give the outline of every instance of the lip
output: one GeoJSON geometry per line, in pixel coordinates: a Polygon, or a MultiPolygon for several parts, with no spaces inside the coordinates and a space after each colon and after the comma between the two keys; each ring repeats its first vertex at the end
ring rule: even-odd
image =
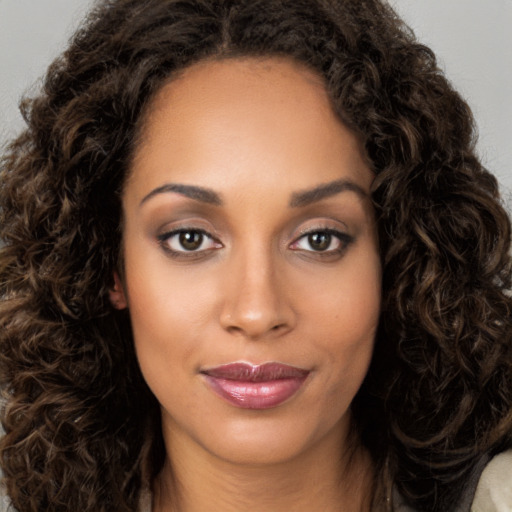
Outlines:
{"type": "Polygon", "coordinates": [[[248,409],[266,409],[278,406],[292,397],[302,386],[310,371],[279,363],[267,363],[259,365],[255,365],[248,363],[238,362],[219,366],[201,371],[210,389],[233,406],[248,409]]]}

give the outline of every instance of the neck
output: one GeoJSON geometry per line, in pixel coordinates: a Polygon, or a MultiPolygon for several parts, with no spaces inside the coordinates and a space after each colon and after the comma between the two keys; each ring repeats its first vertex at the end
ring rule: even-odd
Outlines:
{"type": "Polygon", "coordinates": [[[355,439],[350,439],[352,448],[347,449],[349,438],[331,436],[293,459],[271,464],[249,465],[234,464],[216,457],[210,453],[191,450],[176,444],[154,486],[154,512],[201,512],[205,510],[228,512],[247,512],[257,510],[276,512],[287,510],[298,512],[321,510],[325,512],[361,512],[370,510],[373,469],[369,454],[362,448],[353,448],[355,439]]]}

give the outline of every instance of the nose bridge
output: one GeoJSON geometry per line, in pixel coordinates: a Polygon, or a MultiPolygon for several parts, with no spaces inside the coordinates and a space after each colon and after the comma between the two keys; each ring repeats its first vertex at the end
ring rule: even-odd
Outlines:
{"type": "Polygon", "coordinates": [[[279,259],[269,246],[252,243],[234,250],[232,255],[229,275],[226,286],[221,322],[225,328],[232,332],[242,333],[248,337],[253,338],[264,336],[272,332],[282,332],[292,325],[292,311],[279,275],[279,259]]]}

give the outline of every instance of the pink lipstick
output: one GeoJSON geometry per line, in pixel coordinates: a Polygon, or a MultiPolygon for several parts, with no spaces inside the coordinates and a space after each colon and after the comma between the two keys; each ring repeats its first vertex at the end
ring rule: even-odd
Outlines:
{"type": "Polygon", "coordinates": [[[293,396],[301,387],[308,375],[309,371],[278,363],[267,363],[260,365],[255,365],[237,362],[208,369],[201,372],[205,377],[206,382],[214,392],[231,404],[239,408],[256,409],[266,409],[278,406],[293,396]]]}

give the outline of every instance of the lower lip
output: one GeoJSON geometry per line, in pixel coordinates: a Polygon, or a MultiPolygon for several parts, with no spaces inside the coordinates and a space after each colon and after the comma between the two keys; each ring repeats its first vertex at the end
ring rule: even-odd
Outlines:
{"type": "Polygon", "coordinates": [[[295,378],[291,378],[259,382],[242,381],[238,381],[205,375],[206,380],[212,390],[229,403],[239,408],[252,409],[267,409],[275,407],[290,399],[300,389],[306,378],[307,377],[295,378]]]}

